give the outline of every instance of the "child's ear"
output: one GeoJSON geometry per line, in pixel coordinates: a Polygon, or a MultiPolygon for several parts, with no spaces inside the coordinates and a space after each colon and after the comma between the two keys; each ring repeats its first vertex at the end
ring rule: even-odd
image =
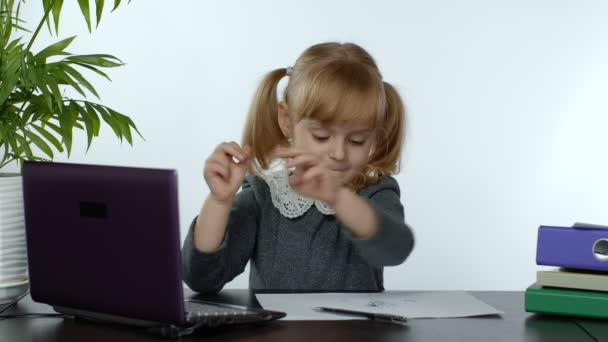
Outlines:
{"type": "Polygon", "coordinates": [[[278,107],[278,122],[282,132],[286,138],[290,138],[292,133],[291,130],[292,125],[291,124],[291,120],[288,113],[288,109],[287,105],[284,101],[280,101],[278,107]]]}

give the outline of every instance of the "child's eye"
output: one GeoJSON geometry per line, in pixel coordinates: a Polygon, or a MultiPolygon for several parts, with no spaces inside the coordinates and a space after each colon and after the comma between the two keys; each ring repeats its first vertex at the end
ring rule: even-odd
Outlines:
{"type": "Polygon", "coordinates": [[[359,146],[364,144],[365,142],[365,140],[351,140],[351,143],[355,145],[359,145],[359,146]]]}
{"type": "Polygon", "coordinates": [[[323,142],[328,140],[329,138],[329,136],[324,136],[314,135],[313,133],[313,138],[317,141],[323,142]]]}

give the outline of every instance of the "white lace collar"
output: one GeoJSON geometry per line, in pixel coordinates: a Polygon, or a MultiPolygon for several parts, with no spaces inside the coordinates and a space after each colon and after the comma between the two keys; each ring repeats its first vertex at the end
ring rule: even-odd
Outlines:
{"type": "Polygon", "coordinates": [[[269,186],[272,202],[274,205],[284,217],[291,218],[295,218],[300,216],[307,212],[312,206],[314,204],[318,211],[326,215],[335,215],[335,210],[325,203],[319,200],[316,200],[304,197],[298,194],[288,184],[289,170],[281,170],[263,174],[261,176],[269,186]]]}

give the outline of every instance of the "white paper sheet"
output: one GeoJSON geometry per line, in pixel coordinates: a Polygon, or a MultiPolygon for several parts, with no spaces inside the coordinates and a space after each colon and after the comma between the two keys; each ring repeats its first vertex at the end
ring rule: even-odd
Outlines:
{"type": "Polygon", "coordinates": [[[407,318],[434,318],[465,317],[500,314],[504,313],[463,291],[388,291],[380,293],[317,293],[295,294],[255,294],[259,302],[265,309],[287,312],[287,316],[283,320],[335,320],[358,319],[353,317],[315,311],[314,307],[328,307],[369,312],[393,314],[403,316],[407,318]]]}

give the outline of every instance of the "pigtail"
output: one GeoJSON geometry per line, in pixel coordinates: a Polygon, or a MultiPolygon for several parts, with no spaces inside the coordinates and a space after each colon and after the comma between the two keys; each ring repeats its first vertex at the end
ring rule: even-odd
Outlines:
{"type": "MultiPolygon", "coordinates": [[[[384,82],[384,86],[386,97],[386,111],[385,124],[383,128],[384,134],[382,137],[383,143],[380,153],[377,157],[381,160],[382,168],[390,169],[392,173],[398,172],[398,165],[403,144],[405,123],[405,110],[403,102],[398,92],[391,84],[384,82]]],[[[372,155],[374,161],[376,156],[372,155]]]]}
{"type": "Polygon", "coordinates": [[[399,168],[399,162],[404,138],[405,116],[405,111],[402,99],[394,87],[387,82],[383,82],[386,99],[386,105],[385,116],[378,128],[376,139],[375,147],[370,157],[370,161],[367,167],[364,168],[362,175],[355,180],[354,188],[358,188],[375,183],[379,177],[396,173],[399,168]]]}
{"type": "Polygon", "coordinates": [[[284,145],[287,141],[279,126],[278,119],[278,111],[277,86],[279,82],[287,73],[287,68],[282,68],[271,71],[267,74],[258,87],[251,104],[243,133],[242,146],[248,145],[252,147],[254,161],[250,164],[249,173],[257,174],[262,170],[267,169],[272,159],[271,153],[277,145],[284,145]]]}

